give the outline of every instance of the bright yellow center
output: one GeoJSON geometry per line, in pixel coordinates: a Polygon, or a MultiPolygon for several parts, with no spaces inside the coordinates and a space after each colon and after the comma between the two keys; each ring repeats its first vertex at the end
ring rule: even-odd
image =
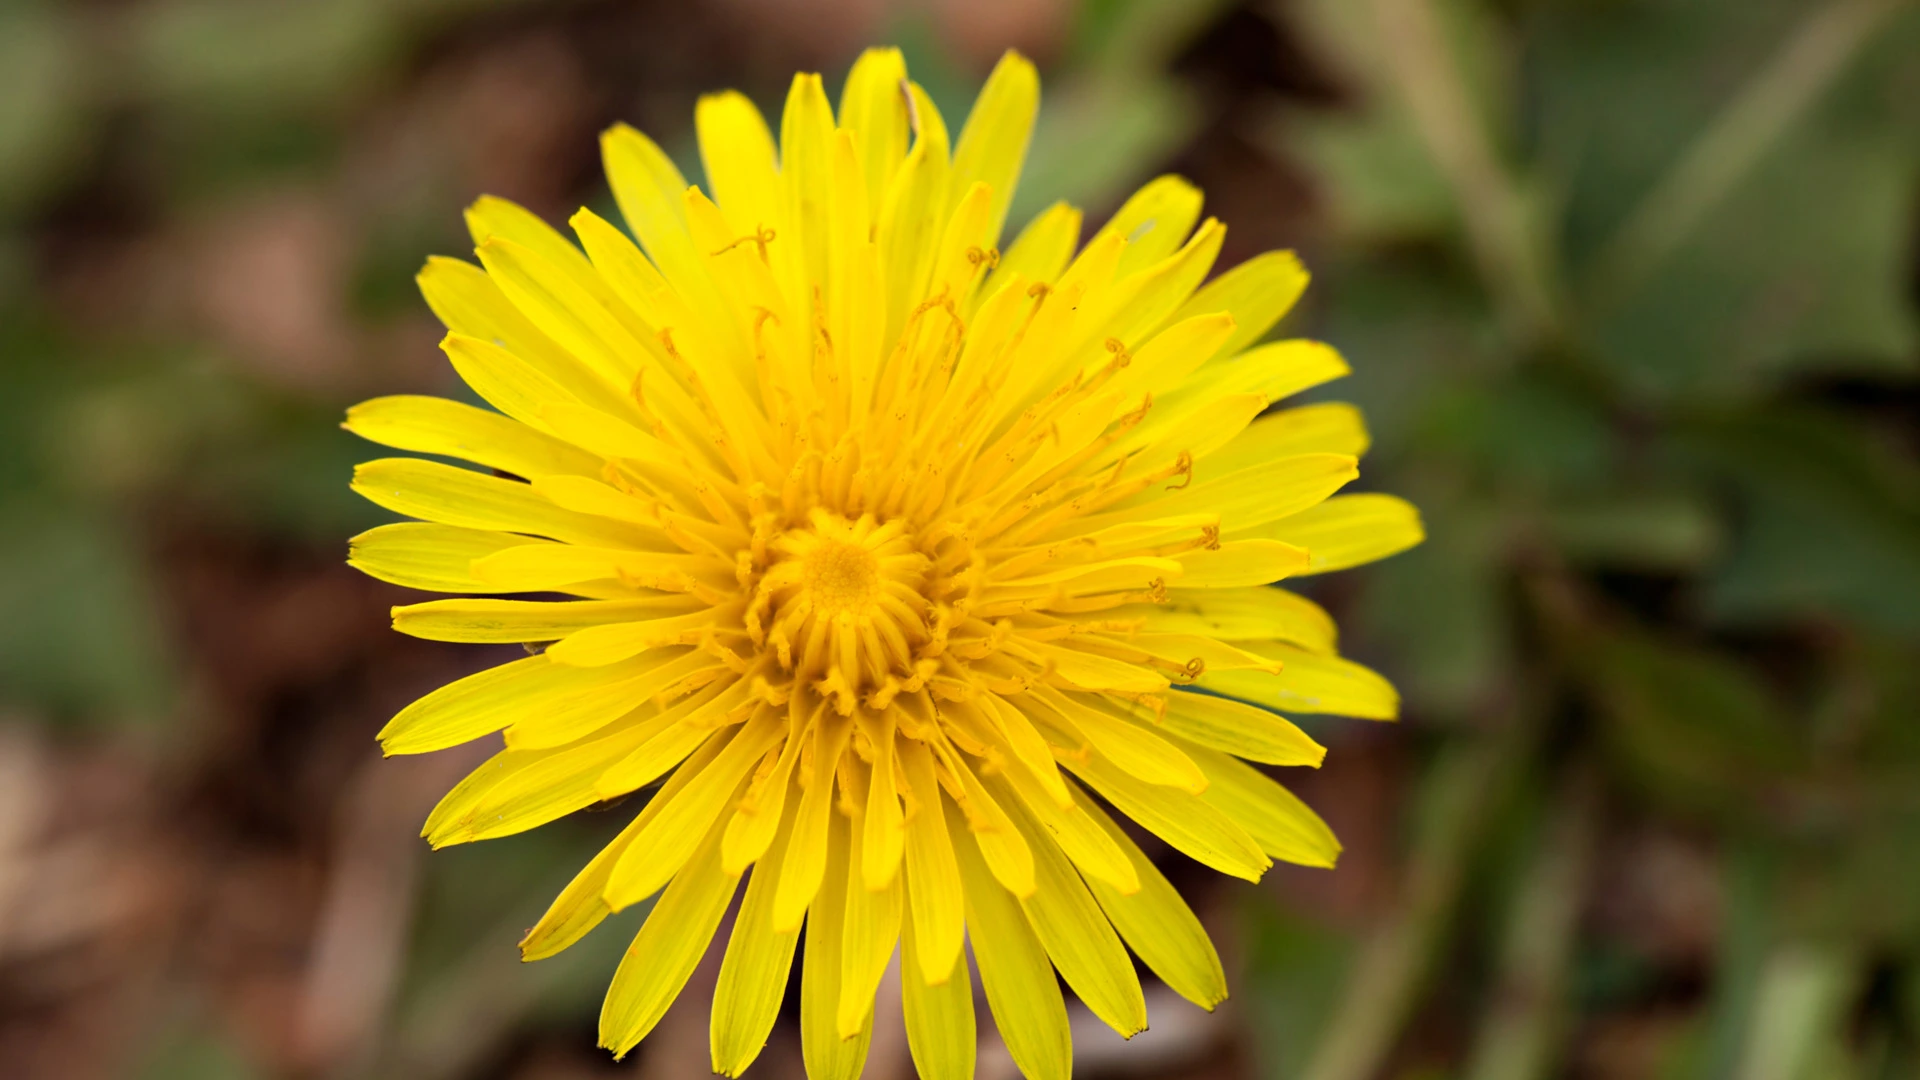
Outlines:
{"type": "Polygon", "coordinates": [[[879,583],[879,560],[873,553],[859,544],[828,540],[818,544],[802,561],[802,588],[817,613],[826,617],[843,611],[858,613],[868,609],[877,596],[879,583]]]}

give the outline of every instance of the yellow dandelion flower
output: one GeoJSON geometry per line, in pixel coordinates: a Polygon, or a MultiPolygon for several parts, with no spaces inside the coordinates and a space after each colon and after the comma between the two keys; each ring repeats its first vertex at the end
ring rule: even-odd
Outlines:
{"type": "Polygon", "coordinates": [[[1337,496],[1368,440],[1356,410],[1333,403],[1266,413],[1270,402],[1346,373],[1335,351],[1308,340],[1259,344],[1308,281],[1291,253],[1271,252],[1207,280],[1225,233],[1183,179],[1152,181],[1082,246],[1079,211],[1057,204],[997,247],[1038,107],[1035,69],[1012,53],[993,71],[956,143],[895,50],[871,50],[854,65],[836,116],[815,74],[795,77],[776,138],[750,101],[735,92],[702,98],[695,117],[708,190],[689,185],[653,141],[622,125],[603,136],[606,169],[630,235],[585,209],[572,219],[577,245],[513,204],[487,197],[467,212],[480,265],[435,257],[419,277],[456,371],[497,412],[430,397],[383,397],[350,410],[347,428],[385,446],[468,461],[486,472],[410,457],[361,465],[355,490],[415,522],[381,526],[353,540],[353,565],[402,586],[473,596],[560,592],[574,600],[447,599],[395,608],[397,630],[442,641],[527,643],[530,655],[447,685],[403,709],[379,735],[387,753],[424,753],[502,732],[505,746],[439,803],[423,830],[434,846],[507,835],[663,781],[636,817],[568,886],[519,946],[530,961],[569,947],[612,911],[653,900],[604,1001],[600,1040],[619,1055],[646,1037],[684,985],[742,886],[711,1013],[714,1070],[737,1076],[765,1045],[803,937],[802,1043],[809,1076],[852,1079],[862,1068],[881,976],[898,949],[907,1040],[923,1076],[971,1077],[976,1036],[966,944],[1011,1057],[1029,1077],[1067,1077],[1072,1049],[1056,970],[1091,1011],[1126,1036],[1148,1022],[1129,949],[1176,992],[1209,1009],[1227,995],[1220,962],[1195,916],[1111,815],[1116,810],[1204,865],[1256,880],[1274,859],[1331,866],[1339,845],[1317,816],[1250,762],[1317,766],[1324,749],[1272,709],[1393,718],[1398,699],[1382,678],[1338,656],[1328,615],[1272,582],[1379,558],[1420,540],[1417,514],[1388,495],[1337,496]]]}

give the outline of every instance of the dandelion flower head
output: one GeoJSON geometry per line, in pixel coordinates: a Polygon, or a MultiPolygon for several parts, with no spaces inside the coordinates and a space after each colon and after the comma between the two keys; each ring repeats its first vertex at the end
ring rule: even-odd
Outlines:
{"type": "Polygon", "coordinates": [[[795,77],[777,132],[736,92],[702,98],[695,122],[707,186],[691,186],[654,142],[624,125],[604,134],[604,163],[626,230],[583,208],[568,238],[512,203],[484,197],[467,212],[479,263],[432,258],[419,277],[455,370],[490,410],[433,397],[388,396],[352,408],[346,427],[375,443],[477,465],[398,456],[359,466],[355,490],[409,520],[356,537],[351,562],[377,579],[462,596],[395,608],[397,630],[435,640],[527,644],[527,655],[447,685],[403,709],[379,735],[387,753],[430,752],[500,733],[505,747],[446,795],[423,830],[435,846],[518,833],[594,804],[655,787],[631,822],[577,875],[520,944],[529,961],[567,949],[616,909],[652,902],[603,1003],[601,1042],[624,1055],[659,1022],[734,909],[710,1016],[714,1071],[737,1076],[766,1044],[796,959],[801,963],[801,1043],[809,1076],[850,1080],[861,1072],[882,977],[897,951],[908,1046],[925,1077],[973,1075],[975,972],[1009,1053],[1028,1077],[1067,1077],[1073,1052],[1058,974],[1092,1013],[1126,1036],[1148,1023],[1130,951],[1175,992],[1209,1009],[1228,993],[1218,956],[1197,920],[1117,817],[1222,873],[1257,880],[1274,860],[1331,866],[1339,844],[1315,814],[1254,765],[1317,766],[1325,752],[1281,711],[1393,718],[1398,698],[1381,677],[1339,656],[1326,612],[1273,582],[1380,558],[1420,540],[1413,508],[1389,495],[1343,495],[1368,436],[1349,405],[1268,406],[1348,370],[1333,349],[1305,340],[1262,341],[1307,285],[1294,256],[1272,251],[1210,278],[1226,227],[1201,215],[1201,192],[1175,176],[1149,182],[1084,244],[1079,210],[1055,204],[1002,248],[999,239],[1039,106],[1033,66],[1010,53],[992,73],[956,140],[894,49],[861,56],[835,111],[815,74],[795,77]]]}

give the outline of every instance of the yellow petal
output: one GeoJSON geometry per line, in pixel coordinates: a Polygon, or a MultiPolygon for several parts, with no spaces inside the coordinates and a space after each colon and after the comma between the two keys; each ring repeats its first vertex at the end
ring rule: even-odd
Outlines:
{"type": "Polygon", "coordinates": [[[528,543],[526,536],[426,523],[399,523],[380,526],[356,536],[350,542],[348,564],[372,577],[405,587],[442,592],[479,593],[512,592],[513,588],[496,586],[471,574],[474,560],[528,543]]]}
{"type": "Polygon", "coordinates": [[[1258,528],[1258,534],[1301,546],[1311,554],[1310,563],[1301,573],[1321,573],[1339,570],[1385,558],[1420,544],[1426,535],[1417,507],[1396,496],[1369,493],[1333,497],[1310,509],[1258,528]]]}
{"type": "MultiPolygon", "coordinates": [[[[492,342],[451,331],[440,344],[458,374],[478,396],[505,414],[538,431],[553,433],[542,416],[543,410],[554,403],[581,401],[575,392],[512,353],[492,342]]],[[[585,391],[591,395],[597,391],[599,379],[587,376],[594,385],[585,391]]]]}
{"type": "MultiPolygon", "coordinates": [[[[1145,1028],[1147,1023],[1145,1001],[1131,962],[1115,930],[1087,890],[1078,873],[1055,846],[1042,842],[1034,844],[1037,890],[1019,902],[1049,958],[1088,1009],[1127,1039],[1145,1028]]],[[[1015,810],[1017,824],[1031,833],[1038,829],[1022,810],[1015,810]]]]}
{"type": "Polygon", "coordinates": [[[605,884],[630,843],[656,816],[724,747],[727,740],[711,740],[691,757],[686,767],[672,775],[638,815],[570,882],[536,925],[519,942],[523,961],[533,961],[553,956],[580,939],[613,911],[603,898],[605,884]]]}
{"type": "Polygon", "coordinates": [[[923,299],[936,245],[945,224],[942,213],[948,204],[949,152],[946,128],[922,89],[910,86],[920,127],[912,150],[882,193],[876,233],[887,296],[886,341],[897,341],[913,308],[923,299]]]}
{"type": "Polygon", "coordinates": [[[511,240],[538,253],[542,258],[563,269],[574,282],[602,297],[609,295],[604,285],[592,274],[589,262],[563,235],[532,212],[508,200],[484,194],[467,209],[464,216],[472,239],[476,247],[495,237],[511,240]]]}
{"type": "Polygon", "coordinates": [[[1265,774],[1227,754],[1188,743],[1185,749],[1207,774],[1211,782],[1203,798],[1243,828],[1270,857],[1287,862],[1318,867],[1333,867],[1342,848],[1329,827],[1305,804],[1265,774]]]}
{"type": "Polygon", "coordinates": [[[455,457],[528,478],[552,473],[596,475],[604,464],[598,458],[503,415],[441,398],[404,395],[373,399],[348,409],[345,429],[374,442],[404,450],[455,457]]]}
{"type": "MultiPolygon", "coordinates": [[[[747,796],[740,800],[729,823],[723,846],[723,863],[730,873],[740,873],[766,855],[777,826],[790,817],[787,809],[797,803],[788,797],[792,771],[804,742],[802,737],[789,733],[770,771],[765,773],[765,758],[750,784],[747,796]]],[[[777,873],[783,853],[774,853],[768,877],[777,873]]],[[[767,897],[770,912],[773,897],[767,897]]]]}
{"type": "Polygon", "coordinates": [[[1111,617],[1120,620],[1140,619],[1149,631],[1203,635],[1231,642],[1270,639],[1284,640],[1315,652],[1333,652],[1337,631],[1331,616],[1310,600],[1285,590],[1259,587],[1197,591],[1170,590],[1168,603],[1156,605],[1130,605],[1115,609],[1111,617]]]}
{"type": "Polygon", "coordinates": [[[1362,456],[1371,443],[1359,410],[1345,403],[1329,402],[1283,410],[1261,417],[1231,441],[1209,456],[1207,467],[1216,476],[1295,455],[1315,452],[1362,456]]]}
{"type": "Polygon", "coordinates": [[[908,70],[898,48],[869,48],[854,62],[844,86],[838,113],[838,126],[852,132],[865,180],[869,216],[877,220],[881,199],[906,155],[909,136],[908,102],[903,92],[908,70]]]}
{"type": "Polygon", "coordinates": [[[1102,228],[1101,233],[1114,233],[1129,242],[1119,271],[1124,274],[1140,270],[1172,254],[1183,246],[1199,217],[1203,202],[1202,191],[1178,175],[1163,175],[1150,181],[1132,194],[1102,228]]]}
{"type": "MultiPolygon", "coordinates": [[[[620,392],[570,354],[515,306],[483,269],[453,258],[431,257],[416,279],[431,309],[452,334],[495,346],[537,375],[544,384],[561,388],[568,395],[601,404],[618,403],[620,392]]],[[[526,417],[505,405],[468,378],[486,400],[523,421],[526,417]]]]}
{"type": "MultiPolygon", "coordinates": [[[[1169,317],[1194,290],[1210,271],[1224,241],[1226,227],[1210,217],[1194,234],[1187,244],[1170,256],[1121,280],[1112,292],[1113,310],[1105,332],[1131,346],[1141,344],[1168,322],[1169,317]]],[[[1212,313],[1211,318],[1221,320],[1219,313],[1212,313]]],[[[1230,317],[1222,321],[1231,327],[1230,317]]]]}
{"type": "Polygon", "coordinates": [[[1278,676],[1244,671],[1203,675],[1197,684],[1203,688],[1269,708],[1298,713],[1326,713],[1370,719],[1391,720],[1398,718],[1399,696],[1389,682],[1369,669],[1339,657],[1308,652],[1285,644],[1249,642],[1245,647],[1260,655],[1283,662],[1284,668],[1278,676]]]}
{"type": "Polygon", "coordinates": [[[442,749],[491,733],[534,715],[549,724],[562,724],[583,734],[620,717],[639,702],[628,693],[638,671],[646,671],[646,661],[595,669],[566,668],[536,654],[449,683],[407,706],[384,727],[378,736],[385,754],[407,754],[442,749]]]}
{"type": "Polygon", "coordinates": [[[1233,315],[1236,325],[1235,333],[1220,354],[1230,357],[1263,338],[1278,320],[1288,312],[1307,287],[1309,275],[1292,251],[1270,251],[1248,260],[1226,271],[1196,291],[1174,314],[1175,319],[1211,312],[1225,311],[1233,315]]]}
{"type": "Polygon", "coordinates": [[[1090,530],[1116,524],[1201,512],[1218,514],[1224,532],[1249,528],[1298,513],[1321,502],[1358,475],[1357,459],[1341,454],[1303,454],[1207,479],[1204,460],[1195,466],[1197,480],[1189,486],[1169,493],[1155,489],[1127,508],[1080,519],[1078,528],[1090,530]]]}
{"type": "Polygon", "coordinates": [[[653,733],[644,721],[573,746],[532,751],[505,750],[485,762],[444,797],[429,816],[421,834],[436,848],[523,832],[598,802],[602,797],[596,784],[608,761],[624,754],[653,733]]]}
{"type": "Polygon", "coordinates": [[[1233,700],[1199,693],[1176,691],[1163,695],[1165,714],[1155,717],[1151,710],[1135,708],[1135,715],[1151,723],[1157,721],[1161,730],[1184,740],[1250,760],[1279,765],[1320,766],[1327,750],[1283,716],[1233,700]]]}
{"type": "Polygon", "coordinates": [[[715,826],[688,846],[697,848],[654,907],[625,954],[609,988],[600,1017],[600,1043],[620,1058],[640,1042],[661,1019],[703,956],[738,885],[738,878],[724,874],[719,865],[720,829],[715,826]]]}
{"type": "Polygon", "coordinates": [[[894,714],[888,712],[866,729],[879,749],[870,770],[870,784],[862,817],[864,830],[860,845],[862,881],[867,891],[879,891],[895,883],[903,854],[905,841],[904,815],[894,774],[895,762],[894,714]]]}
{"type": "Polygon", "coordinates": [[[1101,757],[1147,785],[1167,785],[1197,795],[1207,785],[1202,771],[1168,742],[1107,711],[1104,697],[1057,692],[1047,688],[1036,688],[1034,696],[1049,706],[1066,725],[1067,736],[1063,741],[1070,745],[1083,740],[1101,757]]]}
{"type": "MultiPolygon", "coordinates": [[[[819,843],[824,878],[805,924],[806,951],[802,976],[800,1020],[803,1065],[808,1080],[859,1080],[871,1037],[871,1017],[854,1038],[841,1038],[837,1022],[841,986],[846,892],[851,883],[848,824],[844,818],[835,814],[819,843]]],[[[807,839],[796,836],[795,847],[807,839]]]]}
{"type": "Polygon", "coordinates": [[[736,732],[721,733],[733,736],[723,751],[681,790],[635,838],[609,878],[605,893],[608,903],[618,911],[649,896],[674,876],[693,854],[701,836],[713,835],[713,871],[722,874],[719,846],[724,832],[723,810],[737,794],[753,766],[781,732],[783,724],[764,710],[736,732]]]}
{"type": "Polygon", "coordinates": [[[706,556],[566,544],[530,544],[505,549],[473,561],[474,575],[501,588],[492,591],[539,591],[564,589],[576,583],[611,579],[627,582],[631,588],[650,588],[668,591],[688,591],[688,582],[723,580],[724,564],[706,556]]]}
{"type": "MultiPolygon", "coordinates": [[[[921,950],[916,939],[915,919],[904,922],[901,948],[903,1009],[909,1048],[918,1075],[925,1080],[971,1080],[975,1075],[976,1037],[970,973],[964,963],[953,965],[952,976],[930,983],[918,960],[921,950]]],[[[957,877],[953,899],[957,908],[960,900],[957,877]]]]}
{"type": "MultiPolygon", "coordinates": [[[[683,760],[703,749],[726,714],[747,700],[748,687],[737,680],[726,684],[714,683],[663,710],[647,726],[654,732],[643,744],[607,764],[597,782],[601,797],[610,799],[641,788],[668,772],[683,760]]],[[[674,774],[679,779],[691,779],[691,775],[674,774]]]]}
{"type": "Polygon", "coordinates": [[[1068,758],[1069,767],[1125,815],[1197,861],[1233,876],[1256,882],[1272,864],[1255,841],[1230,819],[1198,797],[1176,788],[1147,784],[1096,754],[1082,758],[1068,758]]]}
{"type": "Polygon", "coordinates": [[[1073,1047],[1064,1002],[1044,948],[1016,899],[995,880],[962,821],[950,820],[950,828],[956,835],[956,852],[965,887],[966,917],[973,953],[995,1023],[1013,1061],[1028,1080],[1069,1080],[1073,1047]]]}
{"type": "Polygon", "coordinates": [[[1006,251],[982,290],[988,296],[1016,278],[1051,284],[1059,279],[1072,257],[1076,247],[1082,223],[1082,211],[1060,201],[1038,214],[1021,232],[1006,251]]]}
{"type": "Polygon", "coordinates": [[[842,927],[842,961],[836,1020],[838,1034],[843,1040],[855,1037],[870,1025],[877,988],[899,939],[904,887],[895,873],[879,891],[864,887],[858,872],[863,860],[863,814],[855,814],[849,828],[849,879],[845,892],[845,911],[842,927]]]}
{"type": "Polygon", "coordinates": [[[735,90],[701,96],[696,106],[696,127],[702,161],[711,191],[736,231],[743,235],[779,225],[778,153],[766,121],[751,100],[735,90]]]}
{"type": "Polygon", "coordinates": [[[557,702],[537,710],[524,710],[504,732],[505,745],[517,749],[537,749],[562,745],[587,735],[620,715],[619,706],[633,709],[661,692],[689,683],[700,686],[725,672],[712,657],[698,651],[653,653],[611,665],[587,668],[573,667],[552,662],[555,683],[561,681],[557,673],[566,671],[603,672],[617,676],[617,681],[606,689],[582,694],[580,701],[557,702]]]}
{"type": "Polygon", "coordinates": [[[976,182],[986,183],[993,193],[985,230],[990,244],[997,241],[1025,158],[1039,104],[1039,80],[1032,63],[1011,49],[1002,57],[984,85],[963,128],[953,158],[953,191],[963,192],[976,182]]]}
{"type": "Polygon", "coordinates": [[[689,597],[671,594],[631,600],[559,602],[485,599],[438,600],[392,608],[394,630],[429,640],[460,642],[503,643],[552,641],[582,629],[609,622],[615,623],[686,612],[700,603],[689,597]]]}
{"type": "MultiPolygon", "coordinates": [[[[815,900],[828,866],[833,780],[830,763],[839,761],[851,734],[851,721],[834,715],[825,715],[814,723],[815,751],[810,772],[803,770],[800,780],[803,790],[795,826],[795,839],[784,860],[774,906],[774,927],[783,931],[798,930],[811,902],[815,900]]],[[[844,894],[831,891],[835,913],[835,956],[838,952],[838,922],[844,894]]],[[[826,1004],[829,1025],[837,1008],[837,999],[826,1004]]]]}
{"type": "MultiPolygon", "coordinates": [[[[1035,885],[1032,853],[1024,838],[1005,811],[992,796],[959,754],[946,754],[943,763],[959,780],[966,800],[960,809],[974,847],[978,849],[992,875],[1005,889],[1020,897],[1031,895],[1035,885]]],[[[961,846],[960,838],[955,837],[956,850],[961,846]]],[[[948,818],[950,829],[953,821],[951,814],[948,818]]]]}
{"type": "Polygon", "coordinates": [[[1050,838],[1088,878],[1104,881],[1122,893],[1130,893],[1140,888],[1137,876],[1125,856],[1071,800],[1063,808],[1032,781],[1029,771],[1022,767],[1005,771],[1004,783],[1014,791],[1016,799],[1039,826],[1038,835],[1050,838]]]}
{"type": "Polygon", "coordinates": [[[643,621],[606,623],[581,629],[548,648],[547,655],[557,663],[579,666],[602,666],[666,646],[698,644],[704,636],[738,616],[744,607],[743,602],[737,602],[682,614],[651,618],[643,621]]]}
{"type": "Polygon", "coordinates": [[[1153,693],[1166,688],[1169,680],[1151,669],[1072,648],[1045,642],[1023,642],[1022,647],[1030,650],[1040,662],[1050,666],[1051,672],[1062,684],[1078,689],[1094,691],[1102,690],[1137,693],[1153,693]]]}
{"type": "Polygon", "coordinates": [[[561,509],[528,485],[425,459],[389,458],[356,466],[352,488],[372,502],[400,514],[458,527],[528,533],[576,543],[626,545],[644,542],[646,534],[630,526],[561,509]]]}
{"type": "Polygon", "coordinates": [[[1092,799],[1076,791],[1079,806],[1124,853],[1136,871],[1141,886],[1136,893],[1125,894],[1098,880],[1089,880],[1090,888],[1108,918],[1134,953],[1173,990],[1209,1011],[1228,995],[1224,973],[1218,954],[1196,916],[1160,871],[1092,799]]]}
{"type": "Polygon", "coordinates": [[[1184,571],[1178,580],[1182,588],[1227,588],[1266,585],[1305,571],[1311,562],[1306,548],[1274,540],[1260,539],[1231,539],[1212,549],[1201,549],[1184,553],[1179,558],[1184,571]]]}
{"type": "Polygon", "coordinates": [[[919,739],[905,739],[899,745],[904,769],[916,802],[906,821],[905,860],[912,926],[902,950],[915,949],[914,969],[936,983],[946,983],[957,970],[964,984],[964,965],[956,965],[963,942],[964,916],[961,882],[930,751],[919,739]]]}
{"type": "Polygon", "coordinates": [[[801,252],[801,267],[808,282],[819,283],[828,280],[827,263],[834,121],[819,74],[796,74],[790,88],[782,118],[780,145],[782,154],[781,179],[785,190],[784,203],[787,236],[783,242],[801,252]]]}
{"type": "Polygon", "coordinates": [[[714,994],[710,1026],[710,1046],[713,1072],[728,1077],[738,1077],[759,1055],[776,1020],[787,985],[798,932],[777,932],[772,925],[772,904],[778,872],[792,832],[793,815],[790,803],[788,813],[775,815],[778,825],[766,858],[754,870],[732,930],[714,994]]]}

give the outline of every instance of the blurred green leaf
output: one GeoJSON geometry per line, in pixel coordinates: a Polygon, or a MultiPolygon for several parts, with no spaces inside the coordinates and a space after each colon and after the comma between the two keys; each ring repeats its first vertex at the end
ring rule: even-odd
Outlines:
{"type": "Polygon", "coordinates": [[[73,17],[56,5],[27,2],[0,6],[0,217],[16,212],[73,160],[88,134],[81,118],[87,103],[83,58],[73,17]]]}
{"type": "Polygon", "coordinates": [[[1707,583],[1708,611],[1730,623],[1846,616],[1895,633],[1920,634],[1920,467],[1873,441],[1863,429],[1839,418],[1811,412],[1782,410],[1769,415],[1734,415],[1698,426],[1688,437],[1688,448],[1736,491],[1742,518],[1729,557],[1707,583]]]}
{"type": "Polygon", "coordinates": [[[1675,807],[1695,812],[1742,816],[1760,789],[1798,775],[1805,757],[1769,691],[1748,671],[1721,656],[1671,642],[1623,632],[1600,638],[1582,650],[1589,687],[1605,713],[1607,738],[1624,763],[1649,791],[1675,807]]]}
{"type": "Polygon", "coordinates": [[[1723,529],[1716,515],[1700,498],[1679,492],[1625,492],[1559,502],[1547,509],[1545,523],[1549,539],[1565,557],[1582,564],[1643,570],[1683,570],[1699,568],[1721,549],[1723,529]]]}
{"type": "Polygon", "coordinates": [[[171,674],[162,644],[161,629],[141,557],[124,532],[103,516],[68,511],[47,503],[16,500],[0,504],[0,583],[0,697],[47,711],[52,716],[90,723],[153,721],[171,705],[171,674]]]}
{"type": "MultiPolygon", "coordinates": [[[[1674,245],[1669,255],[1607,250],[1592,341],[1615,370],[1640,387],[1668,393],[1688,389],[1739,391],[1787,372],[1823,365],[1911,367],[1916,324],[1901,285],[1920,164],[1920,113],[1902,57],[1920,48],[1920,26],[1910,14],[1881,34],[1858,62],[1844,67],[1838,86],[1812,85],[1813,105],[1803,116],[1744,113],[1735,119],[1760,135],[1724,140],[1729,156],[1757,147],[1752,166],[1729,176],[1723,198],[1712,179],[1698,181],[1700,211],[1674,221],[1674,234],[1628,241],[1674,245]],[[1650,276],[1615,283],[1617,267],[1644,263],[1650,276]],[[1763,141],[1770,124],[1781,128],[1778,140],[1763,141]]],[[[1770,76],[1785,85],[1799,72],[1770,63],[1802,33],[1802,13],[1828,9],[1783,0],[1668,2],[1633,5],[1551,5],[1541,10],[1531,71],[1539,81],[1538,139],[1568,181],[1566,241],[1575,264],[1585,263],[1631,219],[1635,208],[1684,160],[1697,176],[1718,177],[1716,162],[1686,157],[1752,80],[1770,76]]],[[[1791,93],[1756,93],[1756,109],[1791,107],[1791,93]]]]}

